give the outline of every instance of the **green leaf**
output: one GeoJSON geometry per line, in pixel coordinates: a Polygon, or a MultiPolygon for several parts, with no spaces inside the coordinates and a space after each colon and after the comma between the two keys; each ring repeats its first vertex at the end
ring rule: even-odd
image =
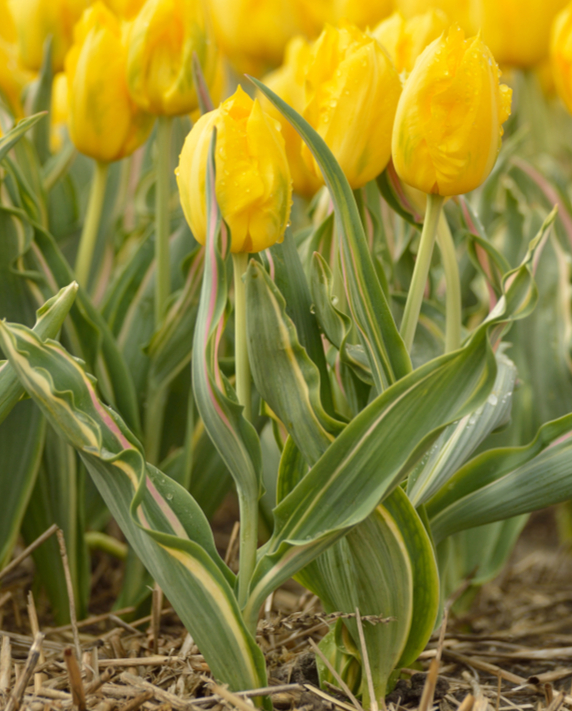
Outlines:
{"type": "Polygon", "coordinates": [[[466,464],[450,479],[446,488],[439,491],[427,504],[427,511],[430,517],[432,531],[437,542],[456,532],[526,513],[572,498],[572,413],[541,427],[535,439],[528,446],[494,449],[480,454],[466,464]]]}
{"type": "Polygon", "coordinates": [[[29,393],[58,432],[78,450],[105,501],[131,544],[161,587],[199,646],[214,675],[233,689],[250,688],[265,684],[266,679],[263,655],[245,625],[233,592],[234,576],[219,556],[206,518],[189,493],[164,474],[145,462],[139,443],[117,414],[98,400],[92,380],[78,363],[56,342],[41,342],[33,332],[23,326],[0,324],[0,343],[29,393]]]}
{"type": "Polygon", "coordinates": [[[341,243],[342,270],[345,278],[349,307],[363,346],[368,356],[374,380],[379,391],[391,384],[411,371],[409,356],[396,326],[388,304],[375,271],[353,193],[340,167],[324,141],[304,119],[273,92],[256,79],[251,79],[257,87],[293,126],[308,146],[320,167],[334,204],[337,225],[341,243]]]}
{"type": "Polygon", "coordinates": [[[50,116],[53,79],[52,58],[53,36],[49,34],[44,43],[42,60],[42,64],[37,78],[33,84],[32,89],[33,93],[32,110],[33,115],[39,112],[47,112],[48,116],[47,120],[35,126],[32,131],[32,138],[40,163],[43,165],[50,156],[50,147],[49,149],[51,123],[50,116]]]}
{"type": "Polygon", "coordinates": [[[12,409],[0,427],[0,569],[8,562],[18,537],[28,501],[32,493],[40,466],[45,434],[45,421],[35,404],[29,401],[20,403],[12,409]]]}
{"type": "Polygon", "coordinates": [[[466,348],[432,361],[399,381],[379,396],[348,425],[306,475],[274,511],[276,527],[255,572],[251,589],[252,608],[259,604],[271,590],[303,567],[370,514],[378,503],[392,491],[447,424],[476,409],[486,398],[495,381],[496,367],[484,327],[479,328],[466,348]]]}
{"type": "Polygon", "coordinates": [[[47,117],[47,112],[43,112],[31,116],[21,120],[9,131],[4,136],[0,137],[0,161],[2,161],[14,145],[21,139],[23,135],[42,119],[47,117]]]}
{"type": "Polygon", "coordinates": [[[288,227],[281,243],[276,243],[269,250],[265,250],[260,254],[274,282],[286,301],[286,312],[295,325],[300,342],[305,349],[308,355],[317,366],[320,374],[320,394],[324,410],[334,417],[333,402],[323,344],[317,325],[317,320],[312,310],[312,299],[300,257],[291,231],[288,227]]]}
{"type": "MultiPolygon", "coordinates": [[[[423,524],[402,489],[398,486],[368,518],[350,531],[347,536],[304,569],[297,579],[319,596],[328,612],[340,611],[352,614],[358,606],[361,615],[380,615],[394,618],[390,623],[373,625],[363,622],[364,635],[377,699],[384,698],[390,676],[395,668],[411,664],[425,647],[432,633],[439,605],[439,578],[433,548],[423,524]]],[[[360,650],[356,620],[343,620],[351,634],[355,648],[360,650]]],[[[367,685],[361,682],[365,705],[369,707],[367,685]]]]}
{"type": "MultiPolygon", "coordinates": [[[[60,290],[57,295],[48,300],[37,312],[37,320],[33,330],[41,339],[52,338],[56,337],[73,303],[79,286],[73,281],[70,285],[60,290]]],[[[0,423],[4,420],[14,406],[21,398],[25,392],[14,370],[8,361],[4,361],[0,366],[0,423]]]]}
{"type": "Polygon", "coordinates": [[[299,343],[295,326],[286,313],[286,304],[282,295],[261,265],[252,259],[245,276],[247,300],[247,330],[248,350],[252,373],[258,392],[284,424],[300,450],[311,464],[316,461],[338,433],[344,428],[344,424],[330,417],[323,409],[320,396],[320,374],[317,367],[299,343]]]}
{"type": "Polygon", "coordinates": [[[329,266],[323,257],[318,253],[314,253],[311,265],[311,285],[312,295],[315,311],[322,330],[328,339],[339,350],[341,362],[351,368],[360,379],[369,385],[373,384],[372,374],[366,354],[362,346],[348,343],[353,333],[353,327],[351,321],[347,315],[336,308],[333,293],[333,278],[329,266]]]}
{"type": "Polygon", "coordinates": [[[415,507],[422,505],[435,494],[466,461],[490,432],[506,423],[510,417],[513,391],[517,374],[514,363],[500,352],[497,356],[497,377],[492,390],[485,403],[476,410],[445,429],[430,451],[408,479],[407,488],[408,496],[415,507]]]}

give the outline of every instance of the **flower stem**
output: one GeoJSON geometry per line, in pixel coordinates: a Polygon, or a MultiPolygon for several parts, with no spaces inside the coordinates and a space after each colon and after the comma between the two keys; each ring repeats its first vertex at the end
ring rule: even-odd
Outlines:
{"type": "Polygon", "coordinates": [[[437,233],[437,241],[440,249],[446,284],[446,320],[445,353],[451,352],[460,348],[461,344],[462,310],[461,289],[458,265],[455,246],[447,220],[442,210],[438,220],[437,233]]]}
{"type": "MultiPolygon", "coordinates": [[[[248,262],[248,253],[237,253],[232,255],[233,259],[234,286],[235,292],[235,358],[236,390],[239,402],[244,407],[243,415],[249,422],[252,418],[251,397],[251,376],[248,356],[246,334],[246,291],[242,277],[246,270],[248,262]]],[[[258,495],[248,490],[238,490],[240,514],[240,546],[238,588],[238,596],[239,604],[242,608],[247,602],[249,585],[256,562],[256,556],[258,532],[258,495]]]]}
{"type": "Polygon", "coordinates": [[[81,286],[86,288],[88,283],[100,222],[106,187],[109,164],[97,161],[92,179],[87,212],[81,236],[80,243],[75,265],[76,279],[81,286]]]}
{"type": "Polygon", "coordinates": [[[234,286],[235,292],[235,356],[236,390],[239,402],[244,408],[243,415],[250,422],[252,418],[251,397],[251,375],[247,349],[246,332],[246,298],[245,287],[242,277],[248,265],[248,253],[237,253],[232,255],[233,259],[234,286]]]}
{"type": "Polygon", "coordinates": [[[162,321],[166,302],[170,294],[170,273],[169,240],[170,223],[169,215],[170,179],[170,161],[172,130],[172,118],[168,116],[159,116],[157,131],[157,149],[158,159],[157,163],[156,196],[155,246],[156,266],[155,297],[155,328],[159,327],[162,321]]]}
{"type": "Polygon", "coordinates": [[[427,208],[417,257],[401,326],[401,332],[407,351],[411,350],[422,304],[424,291],[429,271],[439,216],[444,198],[438,195],[430,194],[427,198],[427,208]]]}

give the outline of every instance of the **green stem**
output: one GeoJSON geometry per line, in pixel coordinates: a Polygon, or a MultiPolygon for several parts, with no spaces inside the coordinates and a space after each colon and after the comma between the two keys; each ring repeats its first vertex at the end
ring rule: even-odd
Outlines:
{"type": "Polygon", "coordinates": [[[157,154],[156,203],[155,244],[156,266],[155,297],[155,328],[159,327],[162,321],[166,302],[170,294],[170,273],[169,240],[170,223],[169,216],[170,176],[171,167],[170,163],[172,128],[172,118],[167,116],[159,116],[157,131],[157,154]]]}
{"type": "Polygon", "coordinates": [[[88,283],[99,227],[105,194],[109,164],[97,161],[95,165],[95,169],[92,180],[87,212],[80,241],[75,267],[76,279],[81,286],[86,288],[88,283]]]}
{"type": "Polygon", "coordinates": [[[427,196],[427,208],[417,257],[401,326],[401,333],[406,347],[409,352],[412,346],[419,316],[421,309],[425,287],[429,271],[438,221],[444,198],[438,195],[431,194],[427,196]]]}
{"type": "Polygon", "coordinates": [[[147,399],[145,411],[145,453],[147,461],[156,466],[159,466],[160,449],[163,430],[165,407],[168,394],[168,388],[163,385],[156,386],[151,382],[148,387],[147,399]]]}
{"type": "MultiPolygon", "coordinates": [[[[235,299],[235,358],[236,390],[239,402],[244,407],[243,414],[248,421],[252,421],[251,392],[251,376],[248,356],[246,334],[246,291],[242,277],[246,270],[248,263],[248,253],[238,253],[233,255],[233,264],[235,299]]],[[[238,588],[238,600],[241,607],[246,604],[248,596],[248,588],[256,562],[256,557],[258,530],[258,495],[249,491],[238,490],[240,514],[240,546],[238,588]]]]}
{"type": "Polygon", "coordinates": [[[236,390],[239,402],[244,408],[243,415],[248,421],[252,421],[251,394],[251,375],[247,349],[246,332],[246,298],[245,285],[242,279],[248,263],[248,253],[243,253],[232,254],[233,260],[234,286],[235,292],[235,356],[236,390]]]}
{"type": "Polygon", "coordinates": [[[446,321],[445,352],[449,353],[460,348],[461,344],[462,311],[461,288],[457,258],[455,246],[447,220],[443,212],[440,213],[437,230],[437,241],[440,249],[446,284],[446,321]]]}

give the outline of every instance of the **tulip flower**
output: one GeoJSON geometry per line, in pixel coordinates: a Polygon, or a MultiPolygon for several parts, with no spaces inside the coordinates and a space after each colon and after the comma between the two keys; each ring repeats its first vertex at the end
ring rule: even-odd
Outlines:
{"type": "Polygon", "coordinates": [[[333,22],[336,24],[344,20],[364,30],[373,27],[391,14],[394,8],[394,0],[376,0],[373,2],[357,2],[354,0],[334,0],[334,17],[333,22]]]}
{"type": "MultiPolygon", "coordinates": [[[[282,99],[301,114],[304,109],[304,90],[306,70],[311,54],[311,46],[303,37],[297,36],[291,40],[287,46],[283,66],[263,78],[263,82],[282,99]]],[[[294,192],[310,198],[322,185],[322,181],[311,172],[302,158],[302,141],[298,133],[266,97],[260,94],[260,99],[263,110],[275,119],[281,124],[289,166],[291,172],[294,192]]]]}
{"type": "Polygon", "coordinates": [[[236,253],[258,252],[281,240],[288,221],[291,204],[291,181],[283,140],[278,123],[264,113],[258,101],[252,101],[239,86],[235,94],[221,104],[219,108],[202,116],[192,129],[184,143],[177,172],[177,180],[184,214],[196,239],[204,245],[206,237],[206,167],[213,128],[217,127],[216,168],[216,197],[221,213],[231,232],[231,252],[236,253]]]}
{"type": "Polygon", "coordinates": [[[14,17],[18,38],[19,59],[22,67],[36,72],[41,67],[45,42],[48,36],[52,35],[52,65],[55,72],[62,70],[65,56],[72,43],[73,31],[74,26],[90,3],[89,0],[8,0],[14,17]]]}
{"type": "Polygon", "coordinates": [[[76,275],[80,284],[85,285],[89,275],[105,191],[108,164],[130,155],[147,139],[153,124],[153,117],[141,111],[130,98],[125,77],[127,54],[121,23],[106,6],[99,0],[85,12],[74,31],[74,43],[66,57],[65,66],[68,89],[68,127],[71,140],[78,150],[96,160],[96,168],[76,264],[76,275]]]}
{"type": "Polygon", "coordinates": [[[127,78],[130,94],[140,108],[152,114],[168,116],[181,115],[193,111],[198,105],[192,70],[193,51],[197,54],[205,78],[208,84],[214,79],[217,62],[217,50],[211,39],[203,6],[199,0],[147,0],[130,28],[127,70],[127,78]]]}
{"type": "Polygon", "coordinates": [[[0,37],[0,91],[8,103],[10,108],[16,117],[20,118],[25,114],[21,102],[21,95],[24,88],[33,78],[33,74],[29,71],[21,67],[18,60],[17,46],[0,37]]]}
{"type": "Polygon", "coordinates": [[[550,31],[552,23],[556,15],[566,4],[568,0],[547,0],[543,2],[536,0],[474,0],[472,19],[474,26],[481,29],[482,37],[499,64],[525,68],[531,68],[549,55],[550,31]]]}
{"type": "Polygon", "coordinates": [[[407,20],[398,12],[395,13],[374,28],[371,33],[387,51],[399,73],[411,71],[417,58],[425,48],[429,44],[440,36],[449,26],[448,17],[440,10],[432,9],[422,14],[414,16],[407,20]]]}
{"type": "MultiPolygon", "coordinates": [[[[427,194],[427,210],[416,261],[400,330],[407,348],[411,349],[420,311],[444,196],[458,195],[478,187],[490,173],[500,149],[503,123],[510,114],[511,90],[504,85],[499,85],[500,72],[489,50],[479,37],[466,40],[460,27],[454,24],[449,32],[430,44],[420,56],[406,82],[397,110],[392,142],[393,160],[397,174],[407,184],[427,194]]],[[[453,247],[450,261],[455,262],[453,247]]]]}
{"type": "Polygon", "coordinates": [[[408,19],[426,12],[431,9],[438,10],[444,12],[451,22],[456,22],[468,34],[474,34],[478,31],[478,27],[475,27],[472,20],[472,6],[481,0],[395,0],[395,8],[404,17],[408,19]]]}
{"type": "Polygon", "coordinates": [[[572,113],[572,2],[558,14],[553,24],[550,51],[552,73],[557,91],[568,111],[572,113]]]}
{"type": "Polygon", "coordinates": [[[131,20],[138,14],[146,0],[104,0],[105,4],[113,11],[115,15],[126,20],[131,20]]]}
{"type": "Polygon", "coordinates": [[[106,162],[116,161],[130,154],[146,140],[152,127],[153,118],[140,110],[130,98],[125,77],[127,53],[119,20],[101,2],[97,2],[85,12],[74,33],[74,43],[66,58],[65,67],[69,90],[68,94],[69,124],[70,137],[79,151],[99,161],[106,162]]]}
{"type": "Polygon", "coordinates": [[[216,40],[224,54],[229,58],[239,73],[246,72],[253,75],[260,76],[281,63],[285,47],[290,38],[301,33],[307,33],[309,28],[303,25],[307,23],[316,27],[320,21],[320,9],[330,2],[307,3],[300,0],[266,0],[262,3],[258,0],[210,0],[210,8],[216,40]],[[317,17],[315,4],[318,6],[317,17]]]}
{"type": "Polygon", "coordinates": [[[392,143],[393,159],[397,173],[404,182],[426,193],[447,196],[463,194],[479,186],[490,173],[500,149],[503,124],[510,114],[511,90],[505,85],[499,85],[500,72],[492,55],[479,37],[466,40],[459,26],[453,26],[448,33],[428,46],[419,58],[405,85],[397,108],[392,143]]]}
{"type": "MultiPolygon", "coordinates": [[[[306,76],[304,117],[320,135],[336,157],[352,188],[359,188],[382,172],[390,159],[392,126],[401,89],[399,76],[387,53],[373,37],[360,31],[357,27],[345,23],[339,28],[327,26],[314,44],[306,76]]],[[[310,169],[319,177],[320,171],[308,148],[304,145],[302,153],[310,169]]]]}

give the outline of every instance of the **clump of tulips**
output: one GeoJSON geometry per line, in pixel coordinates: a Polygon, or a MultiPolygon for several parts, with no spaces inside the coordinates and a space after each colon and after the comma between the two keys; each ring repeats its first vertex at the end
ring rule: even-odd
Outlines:
{"type": "MultiPolygon", "coordinates": [[[[260,611],[277,588],[292,576],[318,596],[327,612],[344,612],[320,644],[328,665],[319,668],[321,680],[336,684],[340,676],[366,707],[376,707],[403,668],[413,665],[440,620],[445,600],[479,562],[474,587],[498,573],[530,511],[572,498],[572,400],[568,348],[554,322],[569,323],[562,224],[548,208],[557,191],[517,151],[527,141],[518,102],[538,91],[530,69],[549,56],[549,28],[555,15],[550,50],[555,87],[572,112],[572,5],[525,2],[507,37],[499,33],[509,9],[504,2],[414,2],[378,3],[192,0],[7,1],[12,11],[0,47],[13,71],[2,78],[1,200],[6,249],[0,346],[7,359],[0,367],[0,460],[8,472],[15,468],[9,443],[27,422],[29,443],[17,462],[21,475],[0,482],[16,505],[0,519],[0,564],[10,556],[19,531],[32,538],[40,521],[57,520],[72,540],[71,572],[80,610],[87,609],[84,549],[95,545],[128,559],[123,602],[132,605],[144,598],[152,575],[187,627],[215,677],[234,690],[267,686],[266,665],[255,635],[260,611]],[[235,491],[240,508],[239,561],[233,569],[217,550],[208,519],[228,492],[235,491]],[[518,371],[531,389],[551,388],[546,399],[516,400],[514,424],[508,427],[518,371]],[[51,138],[36,114],[13,126],[13,119],[51,106],[51,138]],[[111,514],[129,543],[129,551],[105,531],[111,514]],[[391,617],[388,625],[361,625],[360,616],[391,617]],[[500,81],[499,63],[511,68],[513,89],[500,81]],[[540,336],[532,347],[525,340],[529,323],[540,336]],[[91,532],[76,526],[85,509],[91,532]],[[536,304],[552,316],[534,321],[536,304]],[[512,140],[500,151],[505,128],[512,140]]],[[[45,584],[59,616],[62,586],[48,575],[45,584]]],[[[52,560],[47,552],[36,559],[39,571],[52,560]]],[[[546,118],[532,113],[531,134],[546,118]]]]}

